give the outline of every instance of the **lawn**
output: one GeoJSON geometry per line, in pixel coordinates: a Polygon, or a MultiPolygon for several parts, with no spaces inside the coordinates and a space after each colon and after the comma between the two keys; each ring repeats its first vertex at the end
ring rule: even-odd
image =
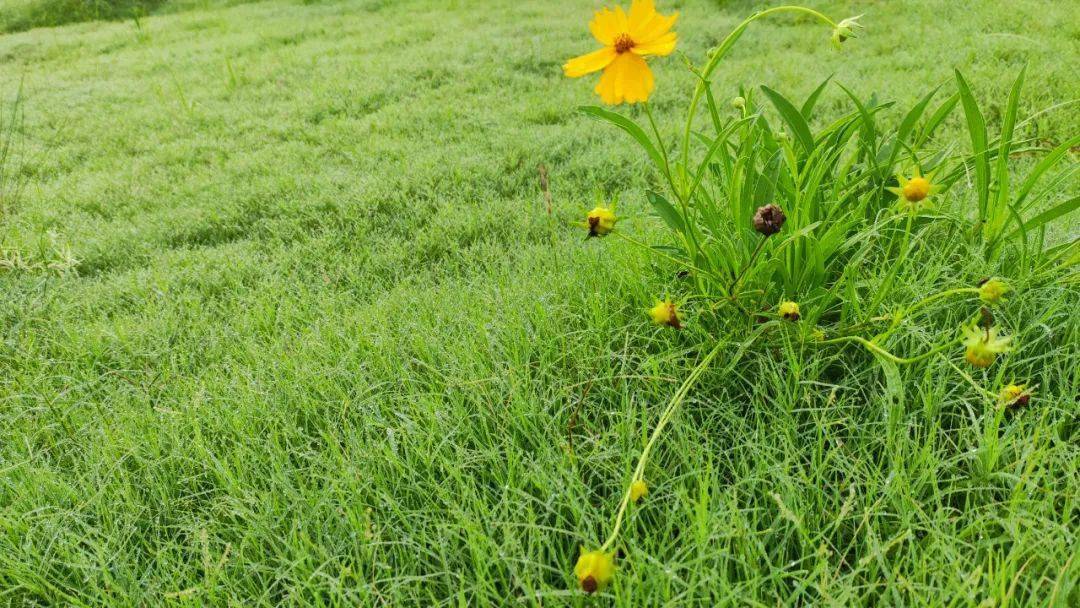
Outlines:
{"type": "MultiPolygon", "coordinates": [[[[964,237],[928,224],[883,308],[997,275],[1018,288],[997,314],[1017,338],[1017,348],[985,371],[964,366],[962,348],[886,375],[864,349],[740,348],[736,332],[668,427],[646,471],[651,492],[628,516],[613,584],[591,598],[580,591],[572,569],[580,549],[602,542],[640,452],[661,410],[699,359],[704,321],[682,332],[650,325],[644,311],[682,280],[672,267],[618,239],[588,239],[576,224],[601,196],[619,196],[620,229],[652,243],[667,238],[643,194],[661,180],[632,139],[576,110],[597,101],[588,82],[564,78],[562,62],[595,48],[586,24],[601,2],[590,0],[381,0],[233,3],[183,0],[137,20],[95,21],[0,35],[0,142],[13,142],[0,176],[0,603],[13,606],[308,605],[1068,606],[1080,603],[1080,294],[1074,268],[1031,280],[1009,258],[987,259],[964,237]],[[1037,387],[1027,406],[1002,408],[984,394],[1010,381],[1037,387]]],[[[764,85],[801,100],[829,75],[861,97],[894,100],[893,121],[936,86],[954,91],[953,68],[962,69],[996,134],[1016,73],[1028,65],[1020,114],[1026,135],[1043,152],[1078,134],[1080,15],[1068,1],[863,0],[807,2],[837,19],[861,13],[867,29],[838,52],[812,20],[782,15],[752,24],[712,82],[724,112],[740,88],[764,85]]],[[[659,7],[679,9],[679,50],[696,60],[764,2],[667,0],[659,7]]],[[[695,80],[679,57],[653,61],[657,83],[652,105],[663,136],[675,138],[695,80]]],[[[970,180],[961,180],[941,200],[946,216],[963,219],[974,204],[970,180]]],[[[830,85],[817,105],[822,124],[853,109],[842,89],[830,85]]],[[[945,121],[938,136],[960,151],[970,146],[959,109],[945,121]]],[[[1077,194],[1075,147],[1057,171],[1062,200],[1077,194]]],[[[953,331],[965,313],[942,306],[924,321],[934,332],[953,331]]],[[[1050,225],[1047,238],[1062,243],[1080,234],[1075,212],[1050,225]]],[[[857,279],[869,292],[886,267],[866,263],[857,279]]],[[[1012,175],[1022,176],[1042,157],[1036,152],[1012,158],[1012,175]]],[[[897,347],[915,347],[930,329],[916,328],[897,347]]]]}

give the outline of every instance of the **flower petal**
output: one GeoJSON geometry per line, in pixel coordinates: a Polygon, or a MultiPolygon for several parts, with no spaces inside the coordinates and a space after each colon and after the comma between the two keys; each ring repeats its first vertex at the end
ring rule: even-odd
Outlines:
{"type": "Polygon", "coordinates": [[[637,55],[653,55],[664,56],[668,55],[674,51],[677,40],[677,34],[674,32],[669,32],[650,42],[637,44],[630,50],[637,55]]]}
{"type": "Polygon", "coordinates": [[[594,13],[594,18],[589,24],[590,30],[597,41],[606,46],[613,46],[616,36],[620,33],[616,16],[611,10],[605,8],[594,13]]]}
{"type": "Polygon", "coordinates": [[[633,0],[629,14],[629,25],[632,31],[637,28],[646,24],[656,13],[654,0],[633,0]]]}
{"type": "Polygon", "coordinates": [[[630,103],[646,102],[654,87],[654,76],[643,58],[632,53],[624,53],[617,56],[605,69],[595,90],[605,104],[616,105],[624,102],[630,103]]]}
{"type": "Polygon", "coordinates": [[[643,44],[648,43],[668,33],[678,19],[679,14],[675,13],[669,16],[665,16],[655,12],[653,12],[649,18],[645,20],[636,22],[631,19],[630,32],[631,36],[637,44],[643,44]]]}
{"type": "Polygon", "coordinates": [[[569,60],[563,66],[564,74],[569,77],[576,78],[606,68],[616,57],[616,51],[611,47],[605,47],[594,52],[579,56],[569,60]]]}

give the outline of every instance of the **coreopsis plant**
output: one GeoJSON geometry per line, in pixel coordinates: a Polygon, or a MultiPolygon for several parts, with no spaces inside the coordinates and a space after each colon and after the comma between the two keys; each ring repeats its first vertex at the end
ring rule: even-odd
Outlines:
{"type": "MultiPolygon", "coordinates": [[[[1044,194],[1032,194],[1036,181],[1066,153],[1060,146],[1038,164],[1013,198],[1001,189],[990,191],[989,163],[996,162],[998,183],[1008,185],[1004,167],[1010,151],[1020,77],[1011,95],[1001,141],[995,147],[986,140],[984,124],[965,81],[957,73],[957,93],[932,106],[940,86],[927,91],[892,129],[879,123],[891,104],[861,99],[843,88],[851,103],[850,111],[833,121],[814,120],[817,101],[831,81],[827,79],[799,104],[766,85],[759,90],[767,105],[756,104],[757,91],[741,88],[731,104],[717,105],[711,78],[730,51],[754,21],[783,14],[802,15],[830,30],[821,40],[841,47],[862,28],[855,17],[836,21],[814,9],[786,5],[757,12],[740,23],[698,63],[687,57],[693,88],[685,118],[673,139],[665,136],[648,103],[657,83],[649,63],[674,52],[676,13],[666,14],[651,0],[633,0],[628,11],[620,7],[600,9],[588,26],[601,48],[565,62],[565,75],[575,78],[601,71],[595,92],[606,106],[622,106],[619,112],[600,106],[582,106],[583,112],[627,132],[650,160],[663,187],[646,191],[643,197],[668,230],[664,242],[650,245],[626,233],[610,208],[600,205],[587,214],[583,224],[591,237],[611,235],[648,250],[683,280],[676,301],[666,297],[647,310],[648,319],[665,330],[685,327],[684,306],[704,307],[711,315],[690,315],[691,325],[706,317],[729,315],[746,323],[748,344],[772,339],[801,340],[811,348],[839,349],[853,344],[870,352],[886,372],[936,356],[962,357],[973,366],[986,368],[1015,346],[985,307],[956,334],[943,334],[935,346],[919,353],[897,354],[892,345],[930,305],[957,296],[985,306],[997,305],[1011,288],[999,278],[974,286],[953,286],[903,306],[890,301],[901,268],[912,261],[916,223],[936,221],[932,214],[954,184],[974,169],[979,187],[979,210],[970,233],[984,239],[988,256],[998,256],[1008,243],[1021,242],[1024,255],[1031,252],[1029,228],[1040,228],[1080,206],[1076,197],[1034,217],[1006,213],[1008,206],[1026,210],[1044,194]],[[934,133],[958,105],[963,105],[974,143],[970,156],[935,148],[934,133]],[[880,267],[867,286],[860,284],[859,269],[868,263],[880,267]]],[[[702,372],[730,345],[721,342],[704,346],[701,359],[660,414],[627,485],[609,536],[595,551],[583,552],[575,569],[580,587],[589,593],[601,588],[614,577],[613,550],[629,506],[645,496],[644,471],[657,440],[702,372]]]]}

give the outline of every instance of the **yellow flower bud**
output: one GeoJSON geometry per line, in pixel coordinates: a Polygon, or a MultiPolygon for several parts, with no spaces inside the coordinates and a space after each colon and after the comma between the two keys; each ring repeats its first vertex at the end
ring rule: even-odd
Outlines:
{"type": "Polygon", "coordinates": [[[1011,287],[1006,283],[999,279],[993,278],[983,282],[979,287],[979,296],[982,301],[989,304],[996,304],[1011,291],[1011,287]]]}
{"type": "Polygon", "coordinates": [[[975,325],[964,328],[965,361],[976,367],[985,368],[992,364],[996,359],[997,355],[1010,350],[1011,337],[1000,337],[995,328],[988,328],[984,329],[975,325]]]}
{"type": "Polygon", "coordinates": [[[669,299],[656,302],[655,306],[648,310],[647,313],[655,324],[662,325],[666,325],[678,329],[682,328],[681,320],[678,315],[678,311],[674,303],[669,299]]]}
{"type": "Polygon", "coordinates": [[[929,207],[931,203],[930,196],[940,191],[940,186],[932,183],[930,175],[924,177],[917,167],[913,175],[909,178],[902,175],[897,175],[898,186],[885,188],[889,191],[897,195],[899,199],[899,207],[904,210],[917,211],[929,207]]]}
{"type": "Polygon", "coordinates": [[[597,206],[587,214],[587,221],[586,226],[589,231],[589,236],[605,236],[614,230],[617,219],[613,211],[607,207],[597,206]]]}
{"type": "Polygon", "coordinates": [[[1031,392],[1026,390],[1026,385],[1022,384],[1010,384],[1003,388],[999,396],[1000,402],[1005,405],[1012,405],[1025,406],[1030,402],[1031,392]]]}
{"type": "Polygon", "coordinates": [[[646,483],[643,479],[638,479],[633,482],[630,487],[630,498],[631,502],[637,502],[648,494],[648,488],[646,483]]]}
{"type": "Polygon", "coordinates": [[[583,547],[574,570],[580,586],[586,593],[593,593],[605,587],[613,578],[615,569],[614,562],[614,554],[600,551],[594,551],[586,552],[583,547]]]}
{"type": "Polygon", "coordinates": [[[782,319],[792,321],[797,321],[801,318],[799,304],[793,301],[784,301],[779,304],[778,313],[782,319]]]}
{"type": "Polygon", "coordinates": [[[856,38],[855,31],[864,27],[856,21],[863,16],[862,15],[848,18],[839,22],[834,28],[832,34],[832,43],[839,50],[843,42],[850,38],[856,38]]]}

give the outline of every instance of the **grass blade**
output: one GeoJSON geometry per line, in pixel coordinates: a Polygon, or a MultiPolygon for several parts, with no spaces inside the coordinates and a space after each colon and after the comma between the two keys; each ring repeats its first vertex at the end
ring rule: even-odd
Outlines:
{"type": "Polygon", "coordinates": [[[807,123],[802,114],[797,110],[793,104],[776,91],[765,86],[760,86],[776,108],[785,122],[792,130],[794,135],[808,154],[814,147],[814,140],[807,123]]]}
{"type": "Polygon", "coordinates": [[[578,109],[594,118],[606,121],[618,127],[633,137],[643,148],[660,171],[667,175],[667,167],[662,154],[643,129],[634,121],[617,113],[595,106],[583,106],[578,109]]]}
{"type": "Polygon", "coordinates": [[[955,75],[972,145],[973,161],[976,177],[976,184],[980,225],[984,225],[988,218],[988,211],[990,187],[990,164],[988,154],[987,134],[985,119],[966,81],[957,69],[955,75]]]}

